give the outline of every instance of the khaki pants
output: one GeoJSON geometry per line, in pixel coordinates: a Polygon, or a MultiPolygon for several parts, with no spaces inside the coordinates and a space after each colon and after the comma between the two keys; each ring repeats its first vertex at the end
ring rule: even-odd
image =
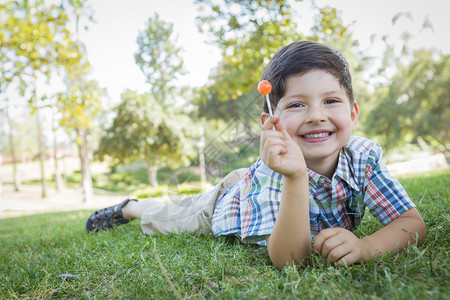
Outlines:
{"type": "Polygon", "coordinates": [[[151,235],[157,232],[164,234],[179,232],[183,231],[188,232],[200,232],[204,234],[211,231],[211,224],[214,211],[217,201],[222,194],[231,186],[243,179],[248,169],[243,168],[233,171],[225,177],[210,191],[190,196],[177,201],[166,203],[157,203],[143,212],[141,220],[141,226],[144,234],[151,235]]]}

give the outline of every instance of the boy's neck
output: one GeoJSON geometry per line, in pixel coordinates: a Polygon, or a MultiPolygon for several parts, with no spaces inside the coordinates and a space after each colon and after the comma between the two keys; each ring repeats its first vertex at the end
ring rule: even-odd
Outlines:
{"type": "Polygon", "coordinates": [[[339,155],[334,156],[336,157],[326,159],[318,160],[311,160],[313,161],[307,160],[306,163],[307,163],[307,167],[318,174],[325,176],[330,179],[331,179],[334,174],[335,171],[337,166],[339,155]]]}

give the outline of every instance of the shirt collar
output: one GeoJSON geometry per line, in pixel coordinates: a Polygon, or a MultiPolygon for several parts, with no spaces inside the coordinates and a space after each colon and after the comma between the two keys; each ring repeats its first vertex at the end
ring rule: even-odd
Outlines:
{"type": "Polygon", "coordinates": [[[309,182],[313,184],[313,185],[317,185],[318,184],[321,177],[321,175],[312,170],[308,168],[307,169],[309,177],[309,182]]]}
{"type": "Polygon", "coordinates": [[[359,191],[360,190],[356,180],[355,177],[352,163],[351,158],[348,157],[347,154],[346,148],[345,147],[340,150],[338,162],[333,178],[337,177],[344,181],[353,189],[357,191],[359,191]]]}
{"type": "MultiPolygon", "coordinates": [[[[355,178],[351,162],[351,159],[347,158],[346,148],[342,148],[339,154],[338,163],[332,178],[332,187],[334,188],[336,184],[340,181],[345,181],[353,190],[359,191],[360,189],[355,178]]],[[[308,168],[308,172],[309,178],[310,183],[315,186],[315,185],[320,184],[320,180],[323,176],[308,168]]]]}

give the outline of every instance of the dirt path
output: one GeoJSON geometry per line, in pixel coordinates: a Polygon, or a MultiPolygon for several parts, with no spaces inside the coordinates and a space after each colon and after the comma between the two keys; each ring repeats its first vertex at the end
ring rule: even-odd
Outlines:
{"type": "Polygon", "coordinates": [[[82,202],[82,195],[81,190],[71,189],[66,188],[61,191],[56,191],[56,189],[48,189],[46,198],[41,198],[41,190],[40,186],[32,186],[24,185],[19,192],[14,191],[13,185],[3,185],[0,200],[0,218],[10,217],[49,211],[75,210],[80,209],[96,209],[105,207],[116,204],[122,201],[127,196],[94,195],[92,203],[86,203],[82,202]]]}

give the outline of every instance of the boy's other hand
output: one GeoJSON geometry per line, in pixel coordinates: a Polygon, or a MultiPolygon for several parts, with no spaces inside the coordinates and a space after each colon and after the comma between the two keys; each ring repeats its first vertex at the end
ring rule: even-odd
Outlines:
{"type": "Polygon", "coordinates": [[[307,167],[301,150],[297,144],[292,140],[281,121],[279,116],[274,115],[266,119],[262,127],[262,131],[260,145],[260,156],[266,165],[273,170],[287,177],[294,178],[307,174],[307,167]]]}
{"type": "Polygon", "coordinates": [[[330,263],[338,265],[348,265],[369,259],[369,246],[362,240],[357,237],[351,232],[342,228],[326,228],[328,229],[321,230],[318,235],[314,238],[314,248],[315,252],[328,259],[330,263]]]}

